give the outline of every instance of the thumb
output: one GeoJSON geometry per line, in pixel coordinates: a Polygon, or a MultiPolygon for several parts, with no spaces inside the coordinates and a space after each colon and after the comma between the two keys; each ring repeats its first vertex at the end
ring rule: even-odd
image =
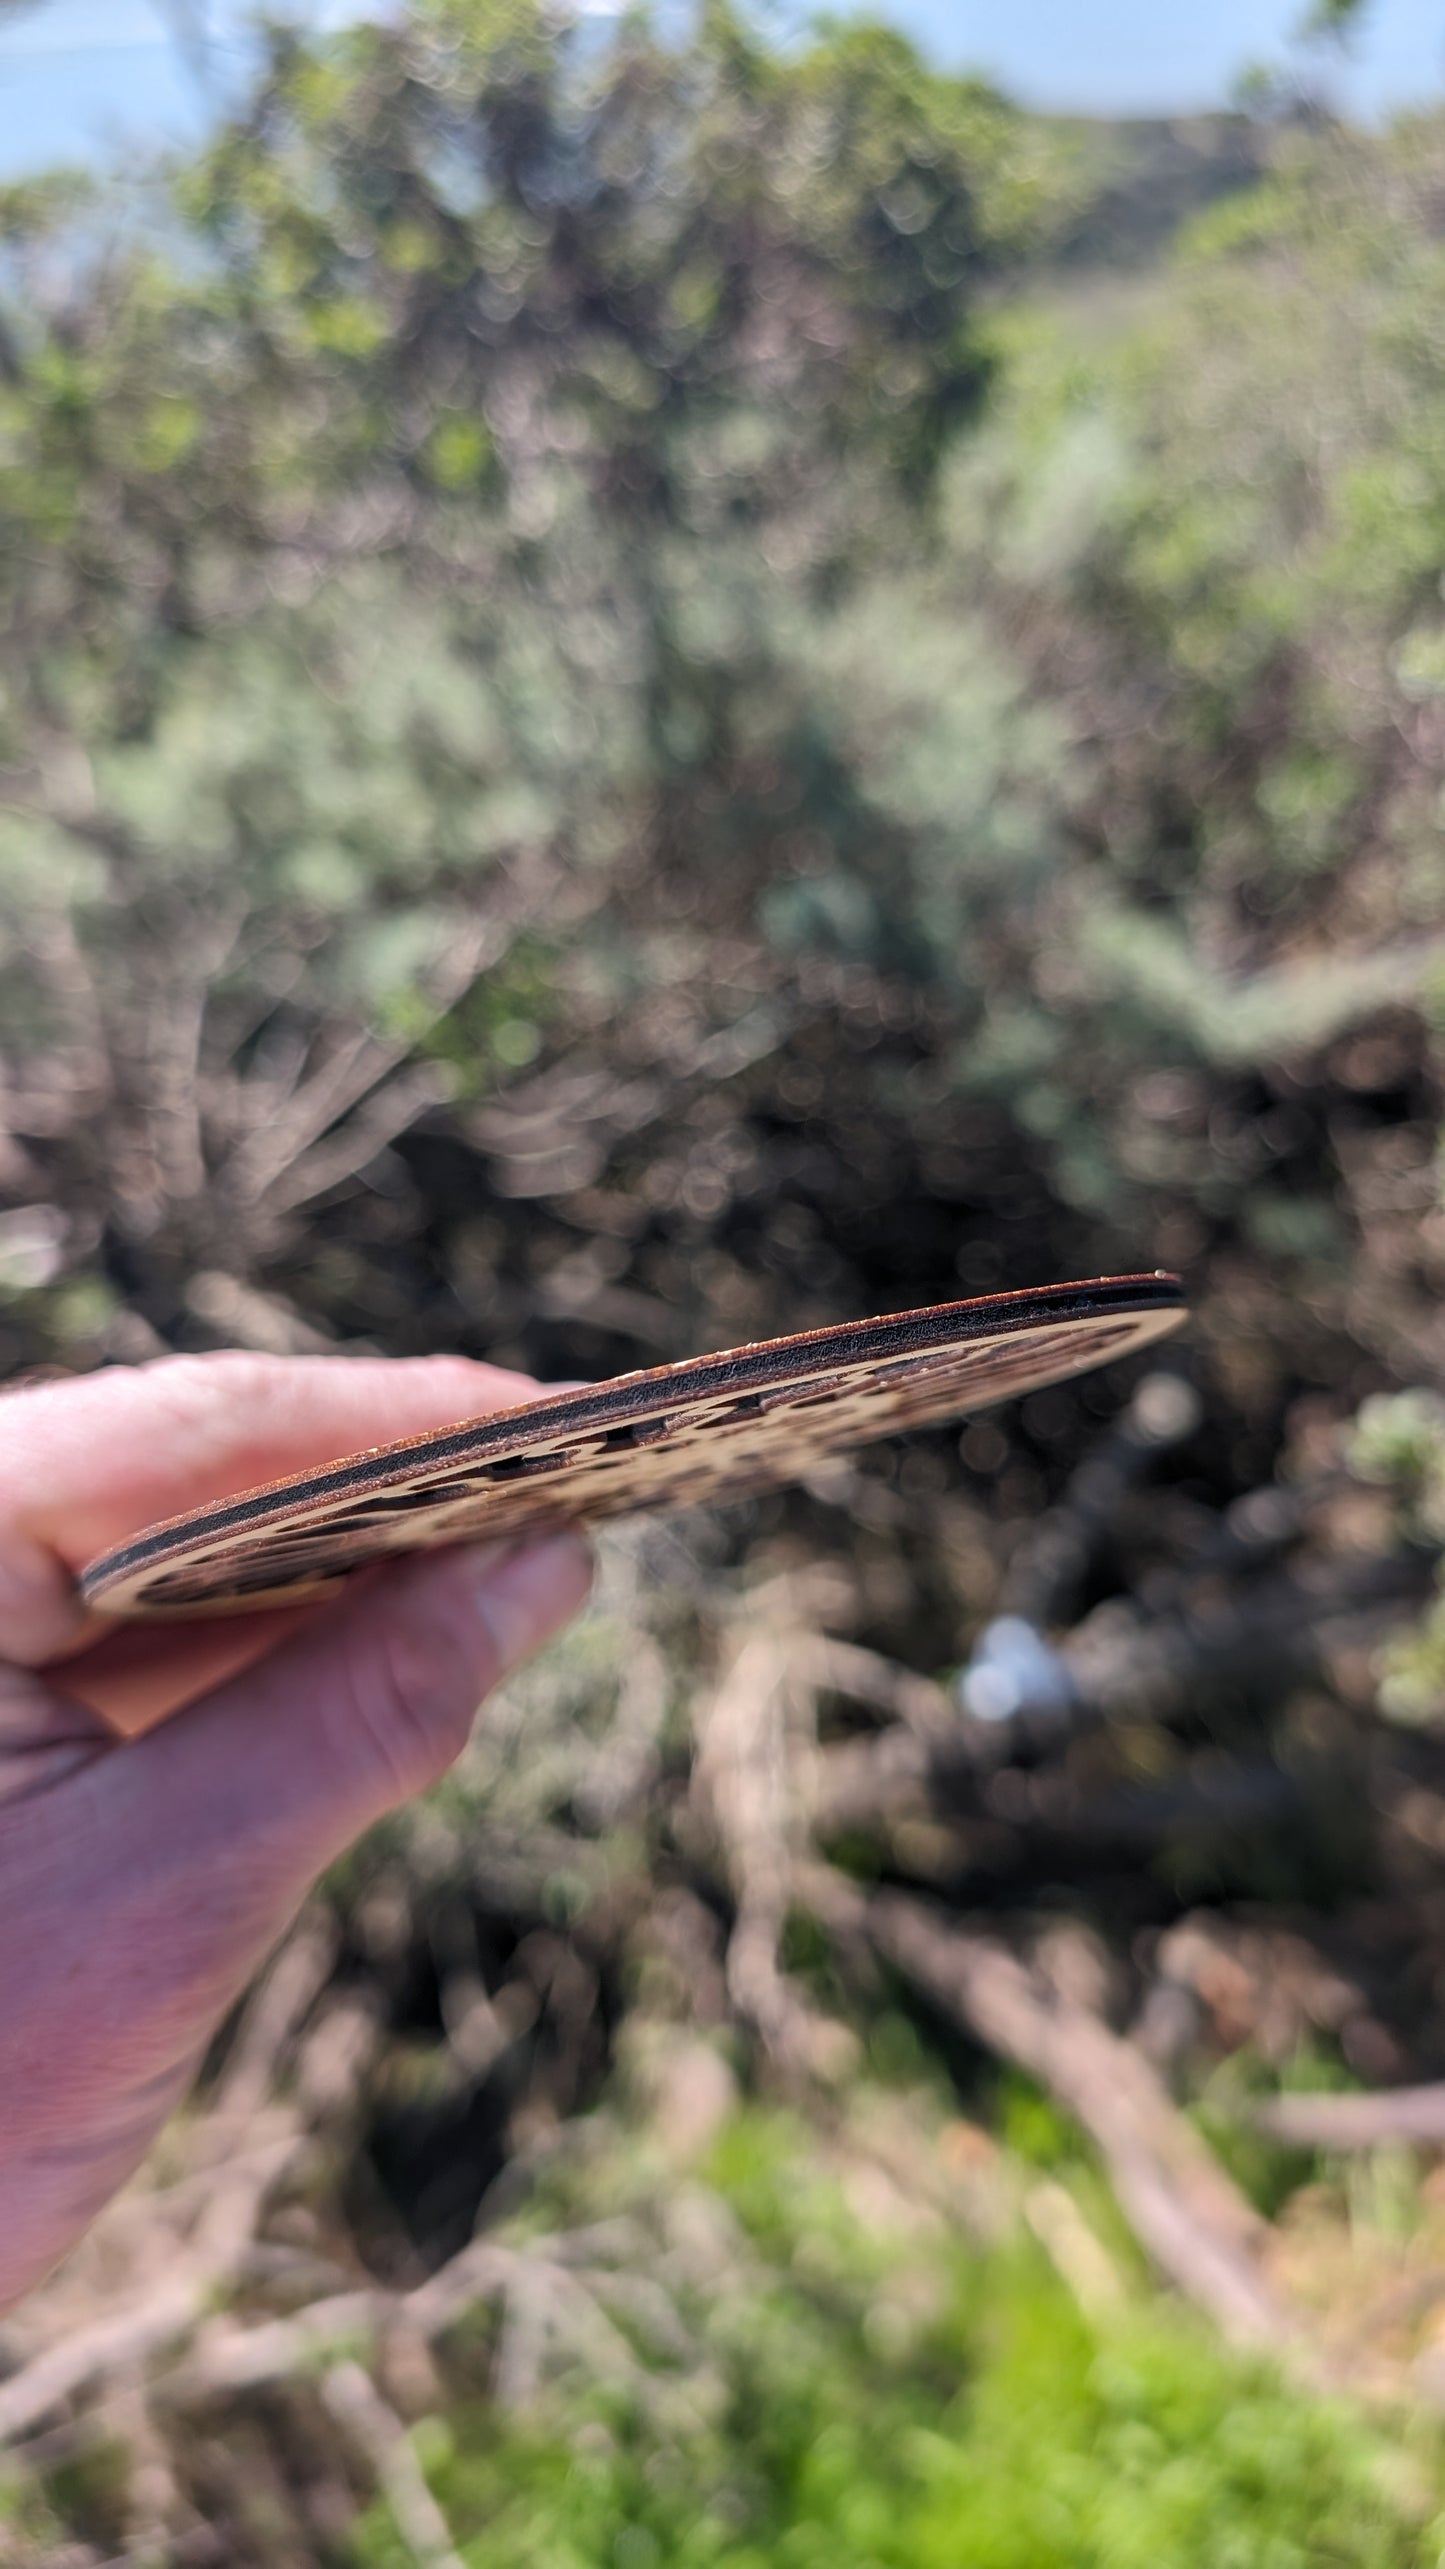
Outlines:
{"type": "Polygon", "coordinates": [[[110,1842],[145,1849],[149,1902],[170,1906],[179,1891],[172,1868],[185,1875],[204,1914],[252,1915],[263,1941],[322,1870],[370,1824],[437,1780],[463,1748],[480,1699],[581,1606],[591,1581],[591,1557],[583,1541],[569,1533],[520,1550],[488,1546],[417,1557],[367,1583],[266,1660],[107,1760],[110,1842]]]}
{"type": "Polygon", "coordinates": [[[47,1789],[0,1808],[0,1949],[24,1954],[7,1987],[0,2033],[0,2304],[44,2273],[131,2168],[182,2088],[206,2042],[322,1869],[369,1823],[436,1778],[462,1747],[479,1697],[582,1603],[590,1577],[586,1548],[570,1535],[521,1551],[428,1555],[363,1584],[272,1656],[161,1727],[126,1745],[99,1747],[47,1789]]]}

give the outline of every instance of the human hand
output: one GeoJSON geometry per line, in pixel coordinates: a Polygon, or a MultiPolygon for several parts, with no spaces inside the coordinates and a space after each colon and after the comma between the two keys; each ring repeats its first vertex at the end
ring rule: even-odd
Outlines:
{"type": "Polygon", "coordinates": [[[344,1454],[528,1399],[538,1388],[526,1378],[450,1357],[394,1362],[225,1355],[176,1358],[24,1390],[0,1403],[0,2309],[45,2274],[130,2172],[188,2083],[211,2035],[324,1868],[369,1824],[439,1778],[464,1745],[478,1700],[580,1605],[589,1584],[589,1555],[577,1537],[425,1554],[359,1577],[340,1600],[214,1621],[108,1627],[79,1608],[72,1574],[87,1558],[151,1521],[344,1454]]]}

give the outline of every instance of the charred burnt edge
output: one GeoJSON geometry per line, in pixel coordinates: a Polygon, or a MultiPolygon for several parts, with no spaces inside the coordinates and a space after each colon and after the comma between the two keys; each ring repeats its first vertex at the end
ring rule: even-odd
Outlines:
{"type": "Polygon", "coordinates": [[[680,1379],[689,1392],[766,1389],[767,1367],[804,1359],[819,1371],[843,1361],[854,1363],[921,1352],[939,1340],[1011,1335],[1039,1325],[1186,1308],[1183,1284],[1176,1276],[1158,1273],[973,1298],[912,1313],[859,1321],[621,1376],[584,1393],[547,1398],[421,1439],[402,1440],[370,1457],[353,1458],[224,1504],[195,1510],[98,1557],[81,1571],[78,1584],[83,1600],[118,1577],[164,1560],[173,1549],[204,1534],[220,1536],[266,1520],[283,1500],[294,1507],[380,1487],[409,1470],[421,1443],[432,1466],[481,1458],[537,1425],[564,1431],[614,1423],[619,1398],[645,1405],[666,1390],[674,1398],[680,1379]]]}

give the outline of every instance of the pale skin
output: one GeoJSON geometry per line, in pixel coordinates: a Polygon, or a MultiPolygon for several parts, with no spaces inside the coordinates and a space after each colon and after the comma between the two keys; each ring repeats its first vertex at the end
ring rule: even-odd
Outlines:
{"type": "Polygon", "coordinates": [[[290,1611],[173,1626],[105,1626],[79,1609],[73,1573],[97,1552],[153,1520],[355,1450],[536,1397],[530,1379],[450,1357],[396,1362],[224,1355],[171,1359],[16,1392],[0,1404],[0,2310],[42,2279],[133,2169],[185,2089],[214,2030],[292,1918],[316,1876],[370,1824],[440,1778],[463,1747],[480,1698],[578,1608],[590,1583],[590,1557],[577,1537],[431,1553],[357,1577],[339,1600],[290,1611]]]}

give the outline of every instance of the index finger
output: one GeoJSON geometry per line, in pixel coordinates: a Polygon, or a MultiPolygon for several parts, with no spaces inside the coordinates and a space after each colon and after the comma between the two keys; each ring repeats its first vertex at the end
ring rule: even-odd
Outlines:
{"type": "MultiPolygon", "coordinates": [[[[398,1360],[225,1353],[168,1358],[23,1390],[0,1406],[0,1655],[33,1667],[76,1651],[109,1626],[82,1613],[72,1575],[92,1555],[156,1520],[338,1457],[536,1397],[540,1387],[529,1377],[450,1356],[398,1360]]],[[[150,1636],[151,1656],[185,1663],[189,1682],[202,1667],[226,1674],[237,1666],[243,1626],[251,1641],[243,1656],[253,1658],[306,1610],[289,1608],[276,1615],[227,1619],[163,1641],[158,1627],[150,1636]]],[[[82,1693],[79,1663],[66,1672],[67,1691],[82,1693]]],[[[129,1656],[134,1661],[138,1636],[125,1635],[129,1656]]]]}

